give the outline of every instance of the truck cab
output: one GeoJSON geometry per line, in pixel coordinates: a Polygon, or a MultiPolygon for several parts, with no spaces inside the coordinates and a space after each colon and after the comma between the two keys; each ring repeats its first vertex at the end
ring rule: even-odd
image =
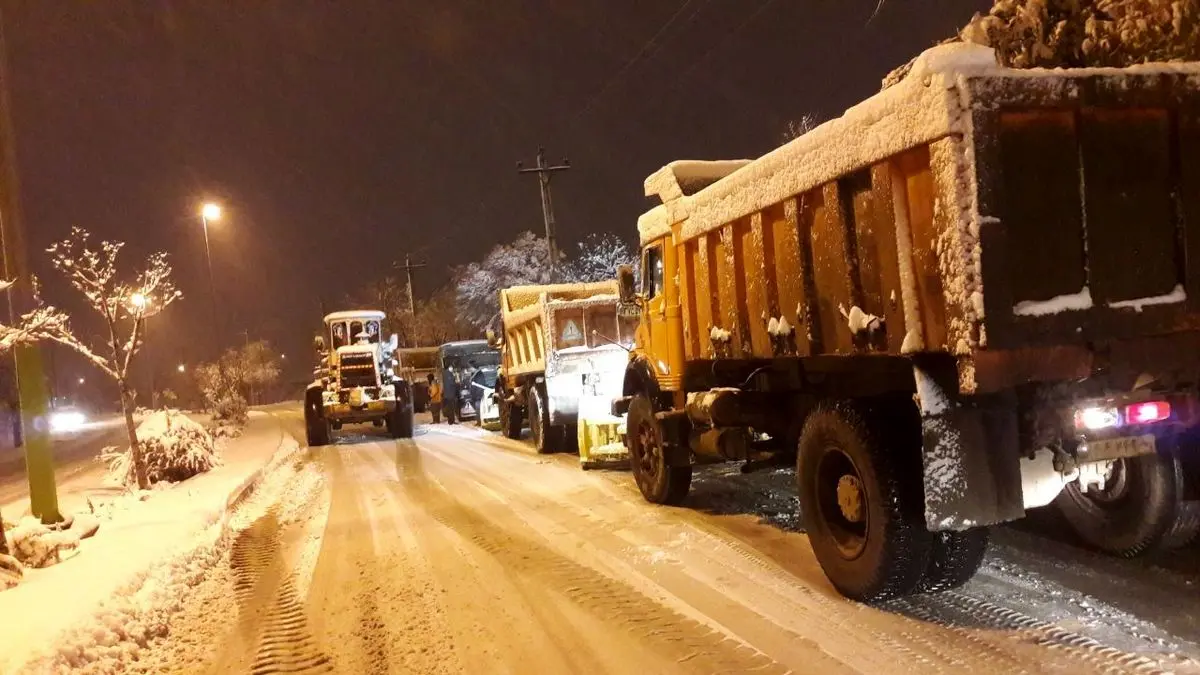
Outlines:
{"type": "Polygon", "coordinates": [[[376,310],[353,310],[330,313],[324,317],[325,331],[314,341],[318,359],[314,380],[307,389],[305,399],[305,420],[309,446],[315,447],[329,444],[333,431],[338,431],[346,424],[370,423],[375,426],[385,426],[394,438],[410,438],[413,433],[413,413],[411,387],[395,370],[396,335],[384,343],[380,337],[384,313],[376,310]]]}

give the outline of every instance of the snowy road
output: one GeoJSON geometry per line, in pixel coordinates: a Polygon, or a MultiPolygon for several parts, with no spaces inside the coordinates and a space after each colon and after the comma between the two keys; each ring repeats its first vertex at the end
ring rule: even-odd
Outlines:
{"type": "MultiPolygon", "coordinates": [[[[1032,535],[1005,532],[981,575],[961,591],[869,607],[843,600],[827,584],[796,524],[787,471],[742,476],[724,468],[702,471],[687,509],[654,507],[643,502],[626,473],[580,471],[573,456],[538,457],[526,446],[469,427],[422,426],[415,441],[394,441],[374,435],[342,437],[337,445],[308,452],[306,469],[322,486],[311,499],[270,509],[235,541],[228,567],[211,574],[171,632],[209,648],[176,648],[174,636],[155,650],[180,655],[172,667],[180,672],[511,673],[696,673],[719,672],[876,673],[1046,672],[1199,672],[1193,576],[1179,570],[1146,575],[1140,564],[1103,561],[1093,571],[1072,569],[1089,557],[1053,548],[1036,557],[1047,542],[1032,535]],[[1141,598],[1125,606],[1121,594],[1141,598]],[[229,616],[214,627],[213,615],[229,616]]],[[[279,413],[293,434],[300,435],[299,413],[279,413]]]]}
{"type": "MultiPolygon", "coordinates": [[[[54,439],[55,473],[61,495],[70,492],[74,486],[86,483],[91,479],[104,473],[106,467],[97,459],[105,447],[118,445],[126,441],[126,432],[122,418],[117,415],[106,415],[88,423],[81,431],[54,439]]],[[[15,518],[28,507],[28,484],[22,456],[19,449],[6,453],[0,461],[0,508],[7,519],[15,518]]]]}

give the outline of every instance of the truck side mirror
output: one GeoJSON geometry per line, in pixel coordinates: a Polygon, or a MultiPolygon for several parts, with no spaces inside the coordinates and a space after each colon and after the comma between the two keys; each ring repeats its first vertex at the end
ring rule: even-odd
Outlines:
{"type": "Polygon", "coordinates": [[[622,303],[631,304],[635,302],[636,296],[636,282],[632,265],[625,264],[617,267],[617,277],[619,288],[619,296],[622,303]]]}
{"type": "Polygon", "coordinates": [[[498,337],[493,329],[489,328],[486,332],[486,339],[489,347],[496,348],[500,346],[498,337]]]}
{"type": "Polygon", "coordinates": [[[399,338],[397,334],[393,333],[390,337],[387,346],[389,352],[395,352],[398,348],[399,338]]]}
{"type": "Polygon", "coordinates": [[[321,353],[325,351],[326,345],[323,336],[318,335],[313,338],[313,347],[316,352],[321,353]]]}

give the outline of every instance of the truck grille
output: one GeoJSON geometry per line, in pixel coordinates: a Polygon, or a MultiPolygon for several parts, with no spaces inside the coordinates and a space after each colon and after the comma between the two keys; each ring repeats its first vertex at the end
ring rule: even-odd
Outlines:
{"type": "Polygon", "coordinates": [[[340,388],[347,389],[358,387],[374,387],[377,383],[373,356],[369,354],[342,355],[339,371],[340,388]]]}

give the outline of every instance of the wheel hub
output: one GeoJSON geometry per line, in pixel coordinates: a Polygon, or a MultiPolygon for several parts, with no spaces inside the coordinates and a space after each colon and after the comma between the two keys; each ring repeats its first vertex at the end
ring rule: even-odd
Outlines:
{"type": "Polygon", "coordinates": [[[657,437],[652,427],[647,423],[643,423],[639,429],[639,443],[640,455],[638,459],[639,465],[644,475],[652,478],[657,475],[659,462],[658,462],[660,450],[658,446],[657,437]]]}
{"type": "Polygon", "coordinates": [[[843,517],[851,523],[861,523],[864,519],[862,485],[857,476],[846,474],[839,478],[837,486],[837,501],[843,517]]]}

